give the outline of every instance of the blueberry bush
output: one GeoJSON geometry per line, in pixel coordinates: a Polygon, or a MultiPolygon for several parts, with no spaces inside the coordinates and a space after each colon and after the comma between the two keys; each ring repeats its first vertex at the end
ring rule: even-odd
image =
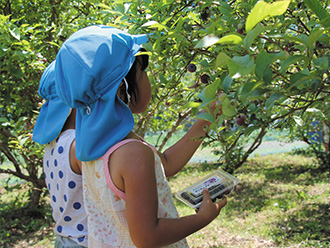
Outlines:
{"type": "Polygon", "coordinates": [[[329,123],[330,118],[328,111],[330,85],[329,80],[329,38],[330,16],[327,0],[227,1],[160,0],[134,1],[115,0],[83,1],[53,0],[45,1],[5,0],[0,3],[0,67],[1,71],[0,100],[0,162],[9,161],[12,167],[5,168],[0,164],[0,172],[30,181],[38,193],[44,186],[42,171],[42,147],[32,142],[31,133],[42,101],[37,93],[39,80],[44,69],[55,57],[60,46],[72,33],[83,27],[94,24],[104,24],[124,29],[133,34],[148,33],[149,43],[144,45],[150,57],[149,75],[153,90],[152,101],[147,111],[136,117],[136,131],[143,136],[149,133],[158,134],[157,147],[162,150],[172,135],[179,130],[186,130],[195,119],[201,118],[212,122],[203,145],[213,145],[219,148],[217,152],[225,170],[232,172],[243,164],[254,150],[262,143],[264,137],[269,130],[290,130],[290,138],[304,140],[311,143],[308,131],[312,122],[329,123]],[[217,111],[209,110],[212,104],[216,105],[217,111]]]}

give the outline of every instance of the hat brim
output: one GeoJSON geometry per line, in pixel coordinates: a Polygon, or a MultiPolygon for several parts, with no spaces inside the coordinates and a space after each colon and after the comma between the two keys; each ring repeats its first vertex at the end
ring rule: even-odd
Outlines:
{"type": "Polygon", "coordinates": [[[71,108],[65,104],[57,97],[50,99],[44,103],[40,110],[40,112],[33,131],[33,140],[41,144],[45,144],[49,143],[58,137],[70,113],[71,108]]]}

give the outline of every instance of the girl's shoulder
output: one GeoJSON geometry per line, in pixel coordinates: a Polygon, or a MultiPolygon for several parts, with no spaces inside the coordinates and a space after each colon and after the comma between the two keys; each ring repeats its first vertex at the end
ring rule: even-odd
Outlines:
{"type": "Polygon", "coordinates": [[[138,155],[139,153],[152,152],[152,148],[146,143],[140,140],[134,139],[131,139],[127,140],[123,140],[127,142],[121,146],[120,146],[118,150],[121,149],[122,152],[127,152],[127,156],[129,154],[133,154],[138,155]]]}
{"type": "Polygon", "coordinates": [[[111,155],[111,159],[114,163],[114,161],[119,161],[123,163],[125,162],[134,161],[142,159],[154,159],[154,152],[152,148],[146,143],[138,139],[128,139],[122,141],[118,143],[116,149],[115,148],[111,155]]]}
{"type": "Polygon", "coordinates": [[[121,144],[109,157],[108,166],[112,179],[117,188],[125,192],[125,188],[124,181],[132,183],[136,182],[136,180],[139,182],[144,181],[145,183],[150,175],[154,175],[155,162],[155,158],[154,151],[146,144],[138,140],[132,140],[129,142],[125,142],[125,144],[121,144]]]}

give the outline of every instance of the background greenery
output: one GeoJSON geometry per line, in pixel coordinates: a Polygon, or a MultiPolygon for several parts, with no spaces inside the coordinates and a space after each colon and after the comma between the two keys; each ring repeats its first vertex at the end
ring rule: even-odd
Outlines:
{"type": "MultiPolygon", "coordinates": [[[[202,146],[212,148],[218,162],[229,172],[238,172],[243,166],[251,166],[247,162],[262,143],[269,132],[286,132],[286,137],[291,141],[304,141],[309,147],[309,154],[314,156],[318,165],[315,170],[319,177],[327,175],[330,165],[330,153],[324,150],[323,143],[329,141],[323,139],[322,128],[324,123],[329,124],[329,37],[330,17],[328,0],[312,0],[264,1],[250,0],[222,1],[166,0],[153,1],[93,0],[86,1],[52,0],[46,1],[2,0],[0,6],[0,175],[7,175],[5,179],[30,182],[16,185],[17,189],[24,188],[26,205],[18,196],[14,205],[44,216],[44,195],[47,195],[42,170],[42,146],[32,142],[31,135],[42,101],[38,93],[38,85],[42,72],[55,57],[60,46],[72,33],[83,27],[94,24],[104,24],[124,29],[133,34],[148,33],[150,42],[144,46],[149,51],[151,63],[148,71],[153,90],[152,101],[147,111],[136,117],[136,131],[142,136],[149,134],[158,135],[154,144],[162,151],[171,141],[171,137],[185,132],[196,118],[207,119],[213,123],[202,146]],[[223,114],[219,116],[209,111],[209,105],[215,101],[223,114]],[[190,72],[186,67],[192,63],[196,65],[196,71],[190,72]],[[244,123],[237,124],[236,120],[244,116],[244,123]],[[316,130],[321,130],[319,137],[312,137],[316,130]],[[201,114],[202,109],[207,111],[201,114]]],[[[12,187],[7,185],[4,193],[10,195],[12,187]]]]}

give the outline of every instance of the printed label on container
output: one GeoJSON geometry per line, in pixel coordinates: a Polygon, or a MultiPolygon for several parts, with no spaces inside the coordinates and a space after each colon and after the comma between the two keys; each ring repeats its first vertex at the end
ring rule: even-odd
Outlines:
{"type": "Polygon", "coordinates": [[[197,197],[202,194],[202,192],[204,188],[208,188],[213,185],[216,184],[220,183],[223,180],[220,177],[216,176],[212,176],[207,180],[201,183],[189,190],[190,193],[196,197],[197,197]]]}

